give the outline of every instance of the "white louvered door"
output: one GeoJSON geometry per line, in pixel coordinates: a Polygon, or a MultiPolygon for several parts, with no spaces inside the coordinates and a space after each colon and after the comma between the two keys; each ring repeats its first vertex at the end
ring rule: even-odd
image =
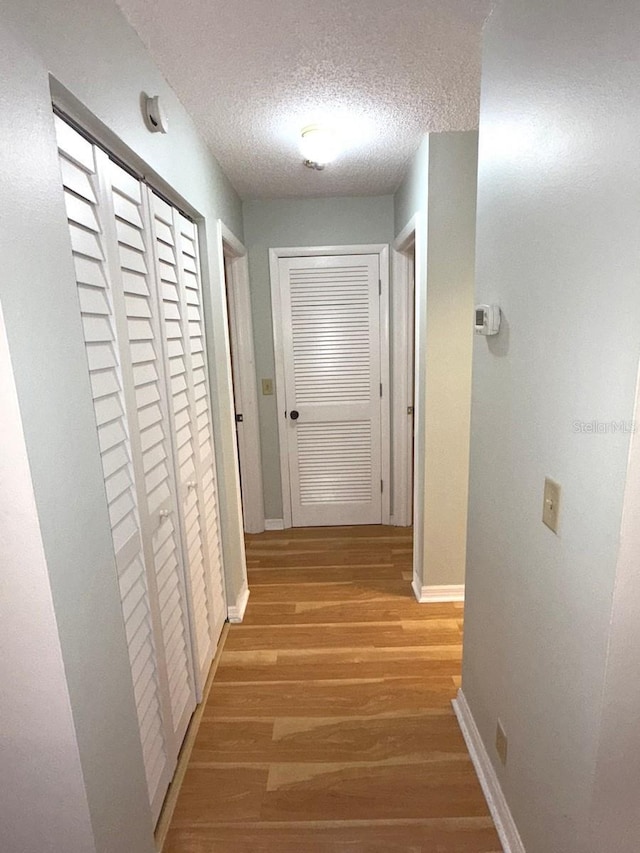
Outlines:
{"type": "Polygon", "coordinates": [[[98,435],[122,603],[149,796],[154,818],[158,816],[171,776],[171,747],[167,740],[164,722],[162,676],[158,666],[158,655],[143,545],[129,426],[127,416],[121,357],[114,306],[114,283],[108,267],[105,228],[106,210],[99,205],[100,190],[96,159],[102,153],[56,116],[56,125],[65,198],[98,435]]]}
{"type": "Polygon", "coordinates": [[[193,633],[198,691],[201,696],[225,618],[225,608],[212,445],[210,429],[210,408],[204,356],[204,337],[200,309],[201,296],[198,269],[197,237],[195,225],[153,192],[149,191],[158,279],[162,298],[163,328],[166,360],[169,368],[170,410],[175,442],[179,497],[184,533],[184,553],[193,606],[193,633]],[[213,523],[208,524],[207,511],[210,486],[213,486],[214,514],[213,523]]]}
{"type": "Polygon", "coordinates": [[[207,376],[196,226],[59,117],[55,117],[59,155],[97,429],[149,796],[154,820],[159,814],[196,701],[201,695],[226,615],[210,401],[207,376]]]}
{"type": "Polygon", "coordinates": [[[194,223],[175,210],[174,215],[178,236],[178,266],[183,304],[188,324],[187,350],[189,358],[189,375],[193,390],[193,410],[199,477],[200,518],[207,556],[205,576],[206,581],[210,636],[214,650],[226,619],[226,608],[220,527],[217,475],[215,462],[213,428],[210,391],[206,363],[206,346],[197,233],[194,223]]]}
{"type": "Polygon", "coordinates": [[[120,283],[114,290],[129,416],[133,419],[132,434],[137,487],[147,564],[152,569],[152,602],[165,655],[159,660],[168,686],[168,706],[165,718],[172,739],[173,753],[177,755],[196,703],[191,647],[189,611],[181,547],[179,513],[166,390],[165,368],[161,341],[160,310],[156,290],[146,191],[141,183],[112,161],[102,152],[98,152],[104,163],[101,173],[106,193],[105,204],[113,230],[108,235],[108,246],[113,258],[111,266],[120,283]]]}
{"type": "Polygon", "coordinates": [[[381,445],[379,259],[377,255],[343,255],[333,256],[279,258],[279,275],[282,317],[291,502],[293,526],[379,524],[382,520],[381,477],[381,445]]]}

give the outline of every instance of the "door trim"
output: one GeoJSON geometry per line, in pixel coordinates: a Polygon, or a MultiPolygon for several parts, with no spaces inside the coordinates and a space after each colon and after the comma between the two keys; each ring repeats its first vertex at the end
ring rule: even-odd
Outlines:
{"type": "Polygon", "coordinates": [[[289,247],[269,249],[270,284],[274,341],[276,398],[278,417],[278,430],[284,530],[292,527],[289,462],[287,450],[286,423],[284,414],[286,409],[285,392],[285,375],[282,326],[281,320],[282,314],[279,280],[279,259],[290,257],[310,257],[330,255],[378,255],[381,286],[380,311],[381,378],[382,386],[381,409],[381,442],[383,491],[381,524],[389,524],[391,487],[390,478],[390,356],[389,333],[389,248],[387,244],[364,244],[357,245],[289,247]]]}
{"type": "Polygon", "coordinates": [[[407,406],[415,405],[414,390],[410,385],[409,377],[412,371],[415,377],[416,365],[412,366],[415,348],[413,338],[409,342],[408,329],[415,331],[414,314],[414,300],[415,284],[412,292],[411,281],[415,274],[411,267],[416,264],[416,237],[418,214],[415,214],[398,235],[393,243],[392,262],[393,281],[392,296],[392,306],[394,326],[391,342],[393,354],[393,498],[393,513],[391,524],[398,526],[409,526],[412,520],[411,506],[413,501],[412,438],[411,421],[407,413],[407,406]]]}
{"type": "Polygon", "coordinates": [[[221,219],[217,224],[220,253],[226,263],[225,282],[229,312],[228,322],[230,351],[237,366],[238,388],[234,387],[236,403],[243,415],[243,421],[237,425],[239,459],[241,475],[241,490],[245,533],[259,533],[265,530],[261,449],[252,315],[247,250],[221,219]]]}
{"type": "MultiPolygon", "coordinates": [[[[425,351],[427,310],[427,218],[417,211],[398,234],[394,242],[394,276],[399,271],[401,287],[403,271],[407,271],[406,265],[396,263],[396,255],[402,255],[413,243],[415,261],[413,315],[414,341],[414,424],[413,503],[413,591],[422,590],[424,554],[425,478],[424,462],[425,458],[425,375],[426,355],[425,351]]],[[[394,350],[394,357],[402,358],[402,365],[407,364],[408,355],[405,343],[404,353],[394,350]]],[[[407,318],[407,279],[404,281],[405,303],[403,316],[407,318]]],[[[410,440],[407,433],[405,441],[410,440]]],[[[408,445],[405,452],[408,457],[408,445]]],[[[397,282],[394,278],[394,288],[397,282]]]]}

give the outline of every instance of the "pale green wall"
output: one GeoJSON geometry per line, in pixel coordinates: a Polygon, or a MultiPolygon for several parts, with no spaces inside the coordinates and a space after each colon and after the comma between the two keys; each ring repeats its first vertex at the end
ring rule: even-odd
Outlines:
{"type": "Polygon", "coordinates": [[[428,198],[429,160],[429,137],[425,136],[410,162],[403,180],[394,196],[394,219],[395,235],[399,234],[415,213],[420,212],[426,217],[428,198]]]}
{"type": "Polygon", "coordinates": [[[266,518],[282,518],[282,500],[276,403],[276,396],[263,396],[261,392],[261,378],[275,378],[274,353],[268,249],[279,247],[390,243],[393,239],[393,198],[389,196],[377,197],[334,198],[262,201],[248,201],[243,204],[245,243],[248,250],[259,401],[261,440],[266,518]]]}
{"type": "MultiPolygon", "coordinates": [[[[497,339],[476,338],[474,349],[473,392],[463,690],[528,853],[636,853],[639,845],[640,707],[637,672],[640,614],[638,587],[638,510],[624,514],[625,479],[633,431],[612,429],[612,424],[634,420],[640,345],[640,65],[637,60],[640,7],[636,0],[540,0],[499,3],[484,30],[479,169],[476,300],[500,305],[505,319],[497,339]],[[544,477],[550,476],[562,486],[558,536],[541,523],[544,477]],[[508,765],[503,767],[493,748],[498,716],[509,738],[508,765]],[[620,577],[620,542],[636,537],[620,577]],[[587,431],[594,421],[602,424],[603,432],[587,431]]],[[[634,493],[638,470],[628,484],[634,493]]]]}
{"type": "Polygon", "coordinates": [[[473,325],[474,280],[478,134],[474,132],[430,134],[429,147],[429,196],[427,258],[427,307],[425,413],[425,463],[424,580],[425,585],[464,584],[465,571],[469,461],[469,445],[473,325]]]}
{"type": "Polygon", "coordinates": [[[416,383],[423,393],[416,398],[415,427],[417,514],[414,520],[414,562],[415,584],[422,587],[463,584],[465,574],[465,547],[467,512],[472,330],[478,135],[474,132],[432,134],[425,138],[410,163],[405,177],[394,198],[394,220],[397,235],[417,213],[419,233],[416,242],[416,383]],[[422,522],[417,521],[422,510],[422,522]]]}

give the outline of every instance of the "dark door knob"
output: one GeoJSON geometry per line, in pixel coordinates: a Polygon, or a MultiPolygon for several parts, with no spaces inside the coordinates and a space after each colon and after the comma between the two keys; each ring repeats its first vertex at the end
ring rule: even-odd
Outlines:
{"type": "Polygon", "coordinates": [[[299,418],[299,412],[296,410],[292,410],[290,413],[290,418],[295,421],[296,420],[299,418]]]}

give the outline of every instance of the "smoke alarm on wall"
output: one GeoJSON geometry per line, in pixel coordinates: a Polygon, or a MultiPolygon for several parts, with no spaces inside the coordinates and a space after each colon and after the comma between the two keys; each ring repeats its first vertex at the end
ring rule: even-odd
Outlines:
{"type": "Polygon", "coordinates": [[[152,132],[166,133],[168,129],[168,120],[165,112],[160,102],[158,94],[155,96],[146,96],[144,103],[144,116],[148,129],[152,132]]]}

